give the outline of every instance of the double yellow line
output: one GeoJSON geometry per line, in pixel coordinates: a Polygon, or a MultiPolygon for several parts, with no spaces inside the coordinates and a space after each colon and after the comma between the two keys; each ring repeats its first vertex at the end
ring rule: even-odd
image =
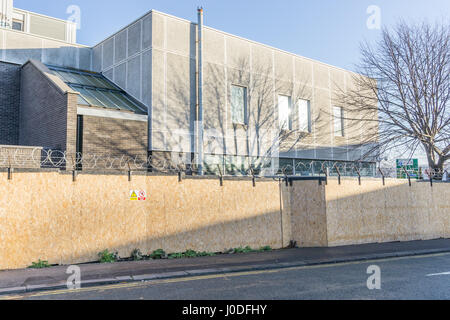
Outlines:
{"type": "Polygon", "coordinates": [[[104,291],[120,289],[129,289],[155,285],[203,280],[256,275],[269,274],[292,271],[301,270],[325,268],[359,264],[367,264],[409,259],[417,259],[450,255],[450,253],[440,253],[436,254],[423,255],[381,259],[340,263],[334,263],[310,266],[302,266],[265,270],[242,272],[218,274],[207,275],[187,277],[169,279],[153,280],[138,282],[121,283],[112,285],[87,287],[87,288],[47,291],[20,295],[0,296],[0,300],[17,300],[29,298],[39,297],[81,293],[85,292],[104,291]]]}

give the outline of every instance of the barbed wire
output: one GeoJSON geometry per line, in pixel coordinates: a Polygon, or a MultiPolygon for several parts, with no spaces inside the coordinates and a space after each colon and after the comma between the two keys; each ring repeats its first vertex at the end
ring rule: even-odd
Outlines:
{"type": "MultiPolygon", "coordinates": [[[[216,164],[205,164],[203,173],[207,175],[236,176],[319,176],[342,177],[355,176],[364,177],[414,179],[427,179],[431,178],[441,180],[448,177],[450,167],[443,170],[412,170],[408,167],[380,167],[375,164],[358,161],[300,160],[291,159],[293,164],[286,164],[286,159],[267,157],[247,157],[247,162],[238,165],[229,160],[231,156],[215,156],[221,158],[216,164]]],[[[165,174],[181,173],[192,174],[198,173],[198,166],[187,161],[182,161],[179,157],[179,153],[174,153],[173,159],[162,158],[151,155],[120,155],[112,153],[94,154],[70,153],[61,151],[38,148],[0,147],[0,168],[19,168],[34,169],[49,168],[67,170],[88,171],[92,170],[101,171],[147,171],[165,174]]]]}

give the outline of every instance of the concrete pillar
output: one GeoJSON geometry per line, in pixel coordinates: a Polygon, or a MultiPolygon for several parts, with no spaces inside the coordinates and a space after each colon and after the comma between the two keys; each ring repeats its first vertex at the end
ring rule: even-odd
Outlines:
{"type": "Polygon", "coordinates": [[[77,31],[77,25],[75,22],[67,21],[66,30],[66,40],[67,42],[75,44],[76,43],[77,31]]]}

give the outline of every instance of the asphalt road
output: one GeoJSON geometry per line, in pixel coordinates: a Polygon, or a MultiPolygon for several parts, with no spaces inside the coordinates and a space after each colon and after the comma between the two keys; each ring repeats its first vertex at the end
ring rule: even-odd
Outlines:
{"type": "Polygon", "coordinates": [[[450,254],[437,254],[433,255],[399,258],[372,261],[303,267],[220,275],[216,275],[164,280],[142,283],[127,283],[116,285],[60,291],[35,293],[21,296],[11,297],[20,299],[83,300],[99,300],[104,299],[111,300],[163,300],[167,299],[180,300],[251,300],[292,299],[296,300],[321,299],[343,299],[347,300],[358,299],[450,299],[450,254]],[[369,290],[367,286],[368,277],[372,275],[367,273],[368,267],[374,265],[380,268],[381,289],[369,290]]]}

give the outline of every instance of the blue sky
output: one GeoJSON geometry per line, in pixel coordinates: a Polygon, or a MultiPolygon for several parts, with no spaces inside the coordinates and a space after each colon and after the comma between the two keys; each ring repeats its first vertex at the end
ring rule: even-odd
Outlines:
{"type": "Polygon", "coordinates": [[[450,15],[450,0],[379,0],[322,0],[318,1],[294,0],[280,0],[276,1],[260,0],[195,0],[129,0],[125,1],[111,0],[15,0],[15,7],[65,19],[71,16],[65,12],[70,5],[78,5],[81,10],[81,29],[78,34],[78,43],[93,45],[105,38],[150,10],[154,9],[193,21],[196,21],[196,9],[200,4],[205,10],[205,25],[307,57],[352,70],[359,57],[359,43],[364,39],[374,42],[379,34],[379,30],[369,30],[366,25],[369,15],[366,11],[369,6],[375,5],[380,8],[382,26],[392,25],[400,18],[416,21],[426,19],[431,21],[449,19],[450,15]]]}

